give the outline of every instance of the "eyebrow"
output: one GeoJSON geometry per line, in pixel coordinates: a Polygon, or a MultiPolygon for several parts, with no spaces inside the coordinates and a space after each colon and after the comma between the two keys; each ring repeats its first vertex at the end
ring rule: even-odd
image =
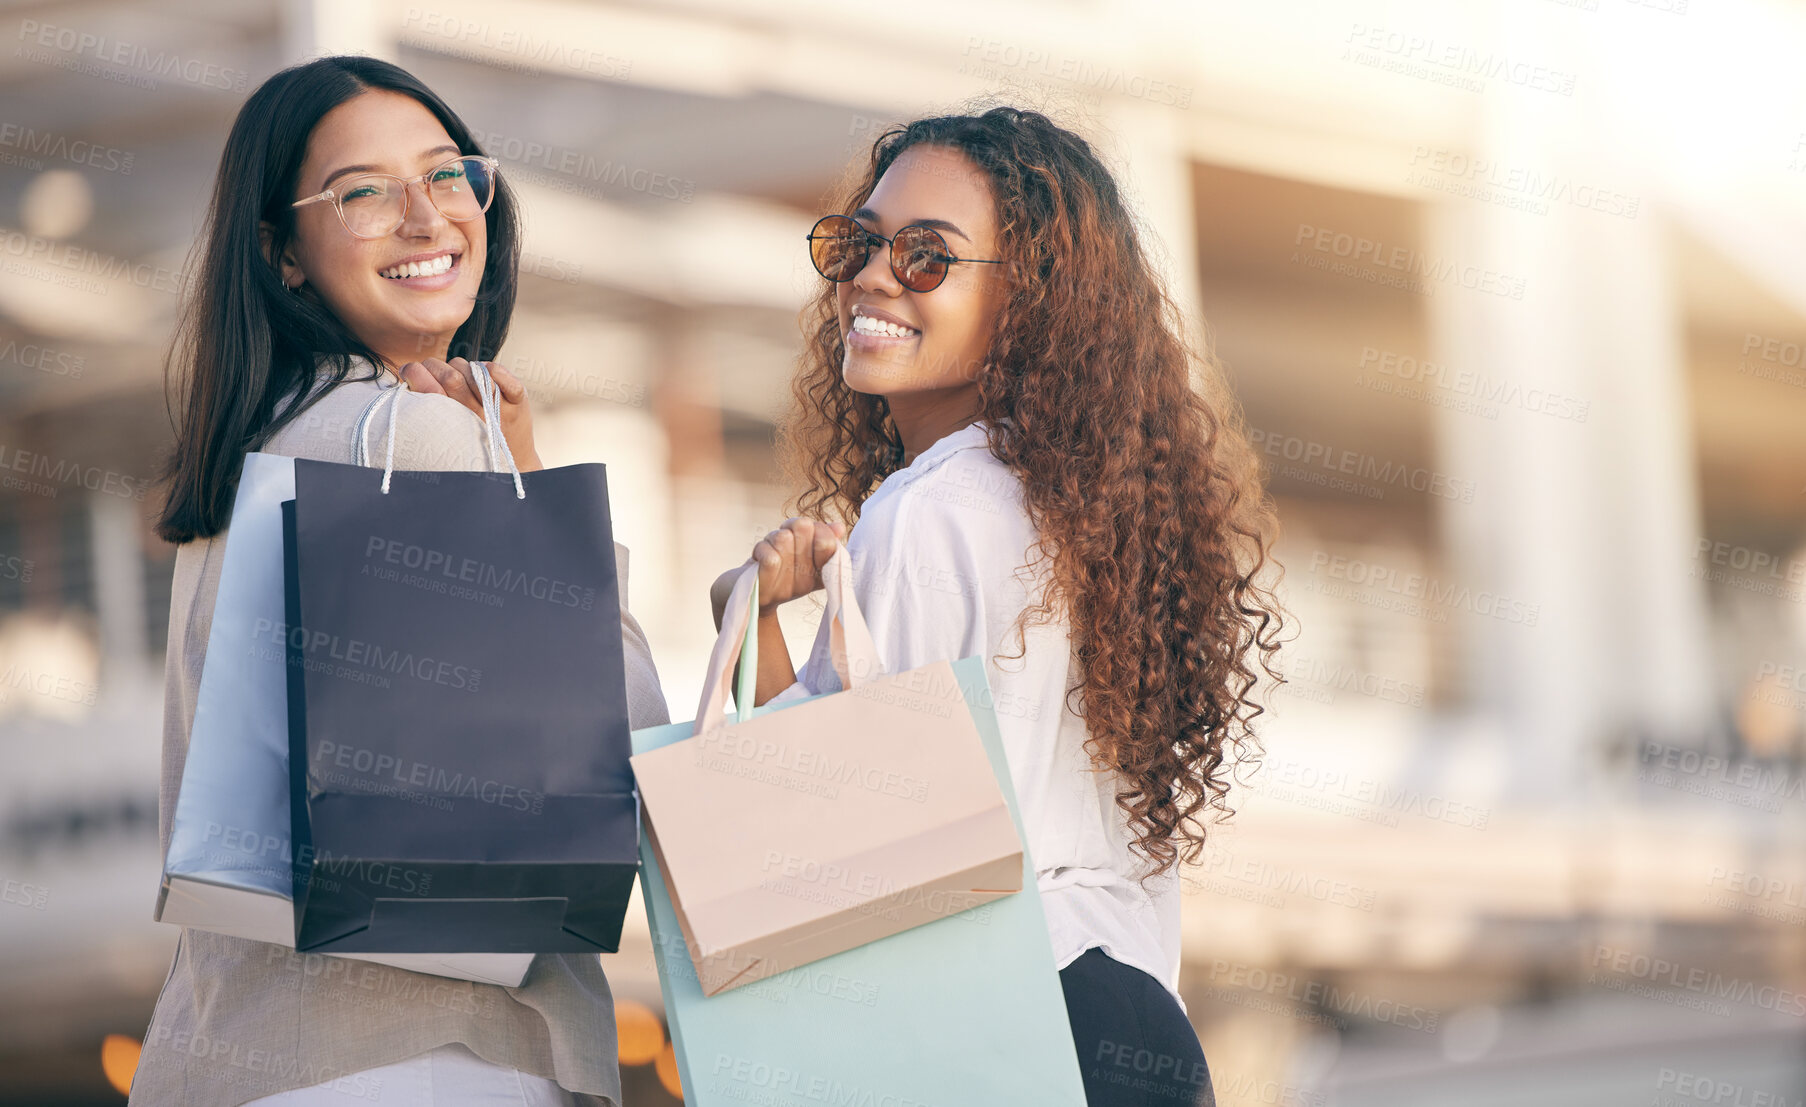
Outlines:
{"type": "MultiPolygon", "coordinates": [[[[968,242],[973,241],[958,226],[949,221],[936,218],[917,218],[908,221],[905,225],[920,225],[954,234],[968,242]]],[[[853,213],[853,218],[874,223],[882,223],[882,219],[872,208],[862,207],[853,213]]]]}
{"type": "MultiPolygon", "coordinates": [[[[328,175],[321,184],[322,190],[330,188],[333,181],[349,173],[378,173],[383,171],[379,166],[360,164],[343,167],[328,175]]],[[[447,152],[455,154],[460,152],[458,146],[445,144],[425,151],[418,156],[418,161],[447,152]]]]}

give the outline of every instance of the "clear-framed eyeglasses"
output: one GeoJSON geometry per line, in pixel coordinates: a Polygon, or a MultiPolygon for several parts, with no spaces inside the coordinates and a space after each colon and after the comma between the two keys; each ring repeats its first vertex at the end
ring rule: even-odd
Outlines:
{"type": "Polygon", "coordinates": [[[486,156],[464,156],[447,161],[422,174],[409,178],[377,173],[359,174],[317,194],[294,202],[292,208],[323,201],[332,203],[346,229],[359,239],[375,239],[391,235],[406,219],[412,184],[421,184],[429,201],[448,221],[467,222],[481,217],[495,198],[500,160],[486,156]]]}

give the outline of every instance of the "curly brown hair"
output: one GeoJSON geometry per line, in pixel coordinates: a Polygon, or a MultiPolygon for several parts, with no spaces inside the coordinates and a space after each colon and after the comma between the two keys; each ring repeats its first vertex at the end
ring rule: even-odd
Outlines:
{"type": "MultiPolygon", "coordinates": [[[[1022,481],[1027,507],[1053,571],[1039,603],[1023,615],[1044,620],[1063,607],[1083,676],[1067,696],[1079,695],[1093,765],[1119,773],[1117,796],[1151,876],[1200,857],[1209,809],[1230,813],[1225,801],[1235,767],[1259,757],[1251,722],[1265,710],[1251,695],[1261,671],[1281,683],[1273,664],[1284,614],[1263,576],[1278,521],[1234,403],[1214,362],[1184,341],[1182,315],[1144,255],[1136,224],[1114,180],[1086,141],[1040,113],[998,106],[982,113],[923,118],[881,134],[831,211],[853,212],[903,151],[922,144],[962,153],[987,177],[996,204],[1005,282],[984,362],[974,373],[990,450],[1022,481]]],[[[806,488],[796,499],[797,513],[855,520],[878,482],[903,465],[903,443],[882,395],[855,393],[841,379],[844,350],[834,285],[827,284],[802,314],[806,343],[793,388],[796,407],[780,431],[786,470],[806,488]]]]}

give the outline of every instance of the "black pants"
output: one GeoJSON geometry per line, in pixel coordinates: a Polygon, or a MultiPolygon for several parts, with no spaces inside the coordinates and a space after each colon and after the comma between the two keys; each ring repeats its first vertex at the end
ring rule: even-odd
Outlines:
{"type": "Polygon", "coordinates": [[[1202,1048],[1184,1012],[1170,993],[1149,974],[1109,958],[1101,949],[1091,948],[1061,971],[1060,975],[1089,1107],[1215,1107],[1214,1093],[1202,1048]]]}

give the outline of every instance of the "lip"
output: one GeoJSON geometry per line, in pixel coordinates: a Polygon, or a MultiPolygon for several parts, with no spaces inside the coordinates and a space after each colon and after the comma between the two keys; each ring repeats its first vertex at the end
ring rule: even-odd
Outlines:
{"type": "Polygon", "coordinates": [[[463,254],[459,250],[447,248],[419,253],[394,261],[378,270],[378,277],[384,284],[419,291],[433,291],[450,287],[461,276],[463,254]],[[451,267],[443,273],[430,276],[397,278],[391,279],[380,275],[384,270],[404,264],[430,260],[449,254],[453,260],[451,267]]]}
{"type": "Polygon", "coordinates": [[[921,332],[920,326],[893,314],[861,302],[853,306],[850,314],[854,316],[866,316],[921,332]]]}
{"type": "Polygon", "coordinates": [[[915,330],[915,334],[901,337],[863,334],[853,329],[850,321],[845,333],[845,341],[849,349],[866,352],[872,352],[889,348],[895,348],[919,340],[922,336],[920,327],[891,313],[863,304],[856,304],[852,310],[852,317],[865,316],[915,330]]]}

